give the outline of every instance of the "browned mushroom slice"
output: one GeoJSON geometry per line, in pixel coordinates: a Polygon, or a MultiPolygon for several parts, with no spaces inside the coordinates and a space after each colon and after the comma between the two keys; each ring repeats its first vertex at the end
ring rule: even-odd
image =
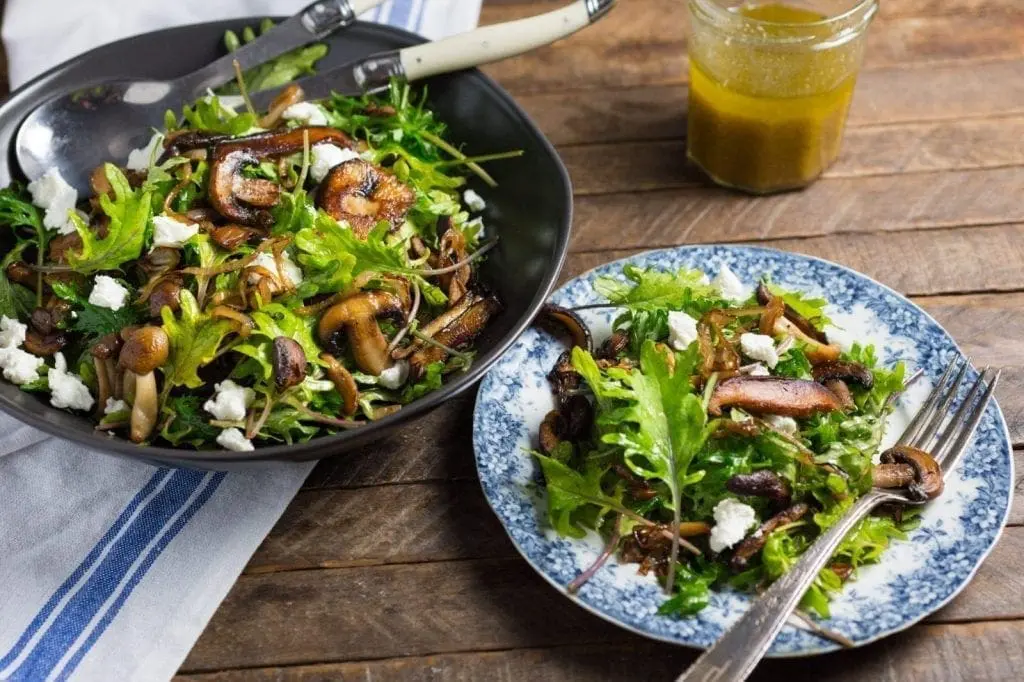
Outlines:
{"type": "Polygon", "coordinates": [[[157,160],[156,165],[160,165],[172,158],[193,150],[210,148],[223,141],[231,139],[229,135],[223,134],[216,134],[199,131],[185,131],[168,135],[164,141],[164,151],[157,160]]]}
{"type": "Polygon", "coordinates": [[[873,373],[865,365],[854,362],[846,362],[837,360],[818,364],[812,368],[812,374],[815,380],[824,383],[834,380],[856,383],[867,389],[872,388],[874,379],[873,373]]]}
{"type": "Polygon", "coordinates": [[[166,307],[175,312],[179,311],[180,303],[180,295],[182,287],[181,282],[173,277],[169,277],[160,281],[153,289],[148,299],[148,309],[151,317],[160,317],[162,309],[166,307]]]}
{"type": "Polygon", "coordinates": [[[548,412],[545,416],[539,428],[538,436],[539,440],[539,445],[542,452],[548,455],[552,454],[560,443],[562,439],[559,435],[559,425],[560,415],[557,409],[548,412]]]}
{"type": "Polygon", "coordinates": [[[781,507],[787,507],[791,499],[791,490],[789,484],[776,473],[767,469],[763,469],[747,474],[736,474],[726,481],[726,489],[736,494],[768,498],[781,507]]]}
{"type": "Polygon", "coordinates": [[[538,314],[537,321],[542,327],[558,331],[564,331],[568,333],[573,345],[592,353],[594,346],[591,331],[583,319],[573,311],[551,303],[545,303],[541,308],[538,314]]]}
{"type": "Polygon", "coordinates": [[[406,312],[406,301],[397,294],[381,290],[373,290],[354,295],[330,307],[321,317],[318,328],[320,340],[325,344],[337,346],[339,334],[345,332],[357,366],[364,372],[377,376],[392,363],[387,353],[388,343],[380,329],[377,320],[386,317],[403,323],[406,312]]]}
{"type": "Polygon", "coordinates": [[[306,374],[306,357],[301,345],[293,339],[279,335],[273,341],[272,364],[276,388],[281,392],[302,382],[306,374]]]}
{"type": "MultiPolygon", "coordinates": [[[[434,341],[454,350],[471,343],[484,328],[492,316],[502,308],[500,302],[493,296],[484,296],[468,293],[466,299],[472,298],[472,303],[462,315],[433,335],[434,341]]],[[[447,356],[447,351],[435,345],[430,345],[421,348],[410,356],[410,375],[415,380],[422,376],[426,369],[431,363],[444,360],[447,356]]]]}
{"type": "Polygon", "coordinates": [[[266,234],[251,228],[238,225],[226,225],[213,228],[210,232],[211,239],[217,244],[226,250],[233,251],[250,240],[261,235],[266,234]]]}
{"type": "Polygon", "coordinates": [[[721,416],[723,408],[737,407],[756,414],[769,414],[805,418],[818,413],[842,410],[842,405],[837,396],[822,385],[812,381],[779,377],[759,377],[740,375],[723,381],[716,386],[708,405],[708,413],[714,416],[721,416]]]}
{"type": "MultiPolygon", "coordinates": [[[[439,269],[452,267],[466,259],[466,250],[467,246],[465,237],[461,231],[451,228],[451,221],[448,216],[444,216],[445,220],[438,220],[438,230],[441,237],[439,243],[437,256],[432,261],[432,266],[439,269]]],[[[439,284],[448,296],[450,306],[456,303],[467,293],[472,270],[470,263],[465,263],[454,271],[439,275],[439,284]]]]}
{"type": "Polygon", "coordinates": [[[944,488],[943,474],[940,467],[934,458],[928,453],[919,449],[903,445],[898,445],[882,453],[881,458],[881,464],[902,464],[909,465],[914,471],[914,480],[906,488],[911,497],[919,501],[932,499],[941,494],[944,488]]]}
{"type": "Polygon", "coordinates": [[[317,198],[318,205],[336,220],[347,222],[358,238],[364,239],[378,222],[385,221],[395,226],[400,223],[415,200],[415,193],[395,177],[381,169],[361,159],[352,159],[333,168],[321,183],[317,198]]]}
{"type": "Polygon", "coordinates": [[[352,375],[338,360],[328,353],[322,353],[319,358],[326,364],[325,372],[334,385],[342,399],[342,416],[351,416],[355,413],[358,403],[358,387],[352,375]]]}
{"type": "Polygon", "coordinates": [[[760,525],[757,530],[744,539],[736,548],[730,561],[730,568],[735,572],[740,572],[746,569],[749,560],[763,548],[770,534],[779,528],[794,522],[798,520],[808,513],[809,509],[808,504],[798,503],[780,512],[760,525]]]}
{"type": "Polygon", "coordinates": [[[242,150],[249,151],[261,158],[292,154],[303,150],[307,136],[310,146],[322,143],[330,143],[342,147],[353,147],[353,141],[344,132],[327,126],[307,126],[284,131],[269,131],[223,141],[215,146],[215,158],[218,151],[242,150]]]}
{"type": "Polygon", "coordinates": [[[595,355],[597,359],[615,360],[621,353],[625,351],[629,344],[629,335],[626,330],[620,329],[614,331],[602,344],[595,355]]]}
{"type": "Polygon", "coordinates": [[[844,410],[848,411],[854,409],[856,405],[849,387],[846,382],[840,379],[832,379],[824,382],[824,386],[836,395],[844,410]]]}
{"type": "MultiPolygon", "coordinates": [[[[783,303],[783,316],[791,322],[805,335],[822,344],[828,344],[829,342],[826,335],[815,327],[812,323],[787,304],[783,303]]],[[[769,306],[773,300],[780,298],[771,293],[766,283],[761,281],[756,291],[757,301],[764,306],[769,306]]]]}
{"type": "Polygon", "coordinates": [[[914,468],[908,464],[894,463],[889,463],[885,464],[878,464],[873,467],[872,476],[872,484],[877,487],[882,488],[905,488],[912,484],[916,478],[916,474],[914,468]]]}
{"type": "Polygon", "coordinates": [[[273,128],[279,123],[284,112],[288,107],[302,101],[304,97],[304,93],[301,87],[293,83],[284,88],[272,101],[269,106],[267,112],[258,122],[260,127],[265,128],[273,128]]]}
{"type": "Polygon", "coordinates": [[[56,330],[48,334],[43,334],[34,329],[29,329],[24,340],[24,349],[30,353],[37,356],[46,357],[52,356],[64,348],[68,341],[67,335],[62,330],[56,330]]]}
{"type": "Polygon", "coordinates": [[[560,356],[552,369],[547,376],[548,381],[551,383],[553,392],[560,402],[564,400],[570,392],[579,388],[583,379],[571,364],[571,351],[565,351],[560,356]]]}

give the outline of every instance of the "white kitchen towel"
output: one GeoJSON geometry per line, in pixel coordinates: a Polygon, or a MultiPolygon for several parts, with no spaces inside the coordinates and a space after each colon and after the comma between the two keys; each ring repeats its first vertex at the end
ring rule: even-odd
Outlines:
{"type": "MultiPolygon", "coordinates": [[[[43,434],[0,414],[0,680],[150,681],[172,677],[251,556],[295,494],[313,465],[275,465],[251,471],[224,473],[159,468],[103,455],[43,434]]],[[[178,0],[169,3],[150,0],[8,0],[2,29],[13,87],[68,58],[101,44],[144,31],[226,17],[284,15],[298,11],[309,0],[178,0]]],[[[368,17],[436,38],[475,27],[481,0],[390,0],[368,17]]]]}

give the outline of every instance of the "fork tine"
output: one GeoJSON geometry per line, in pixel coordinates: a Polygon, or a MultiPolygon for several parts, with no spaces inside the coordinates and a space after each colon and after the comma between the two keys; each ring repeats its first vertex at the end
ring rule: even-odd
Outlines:
{"type": "Polygon", "coordinates": [[[934,389],[920,409],[908,425],[896,443],[900,445],[909,444],[916,436],[918,431],[922,425],[933,413],[941,397],[943,388],[954,369],[960,361],[960,357],[956,356],[951,362],[937,383],[934,389]]]}
{"type": "Polygon", "coordinates": [[[984,384],[984,380],[990,371],[987,367],[980,375],[963,403],[940,438],[941,447],[932,455],[947,474],[953,469],[981,420],[1001,375],[1001,370],[997,371],[979,400],[974,405],[974,398],[984,384]],[[957,428],[960,432],[953,438],[957,428]]]}
{"type": "Polygon", "coordinates": [[[947,416],[950,412],[966,373],[970,366],[970,358],[966,358],[951,385],[945,389],[946,396],[923,426],[923,428],[908,443],[920,449],[928,451],[934,444],[933,438],[947,416]]]}

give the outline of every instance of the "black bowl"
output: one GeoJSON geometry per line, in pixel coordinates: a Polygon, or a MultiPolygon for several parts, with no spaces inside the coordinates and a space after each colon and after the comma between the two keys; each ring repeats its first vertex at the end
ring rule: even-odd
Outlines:
{"type": "MultiPolygon", "coordinates": [[[[523,157],[489,164],[488,169],[500,185],[497,189],[480,190],[488,200],[485,223],[502,238],[481,268],[481,276],[497,292],[506,307],[477,342],[478,357],[469,371],[453,377],[442,389],[407,406],[395,414],[362,428],[300,444],[258,448],[255,452],[199,451],[139,445],[96,432],[90,420],[50,407],[46,398],[26,393],[0,379],[0,408],[26,424],[105,452],[162,464],[219,469],[250,467],[262,462],[315,460],[326,457],[369,442],[471,387],[529,324],[552,288],[567,251],[572,212],[571,180],[554,149],[513,99],[491,79],[474,69],[428,80],[429,104],[450,127],[450,138],[474,155],[522,148],[523,157]]],[[[0,143],[10,151],[0,166],[0,182],[5,185],[20,175],[12,152],[12,139],[20,122],[40,100],[79,85],[115,77],[172,78],[199,68],[222,54],[222,36],[227,29],[239,30],[257,20],[232,20],[168,29],[122,40],[96,49],[55,68],[13,92],[0,107],[0,143]]],[[[421,38],[407,32],[378,25],[359,23],[328,40],[331,50],[319,66],[324,69],[370,53],[423,42],[421,38]]]]}

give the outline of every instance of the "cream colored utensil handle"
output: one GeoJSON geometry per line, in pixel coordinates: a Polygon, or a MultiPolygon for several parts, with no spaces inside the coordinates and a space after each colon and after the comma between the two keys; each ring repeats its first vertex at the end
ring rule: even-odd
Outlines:
{"type": "Polygon", "coordinates": [[[411,81],[505,59],[557,41],[574,33],[587,26],[612,8],[615,0],[578,0],[569,6],[536,16],[484,27],[448,38],[399,50],[399,58],[406,77],[411,81]]]}

